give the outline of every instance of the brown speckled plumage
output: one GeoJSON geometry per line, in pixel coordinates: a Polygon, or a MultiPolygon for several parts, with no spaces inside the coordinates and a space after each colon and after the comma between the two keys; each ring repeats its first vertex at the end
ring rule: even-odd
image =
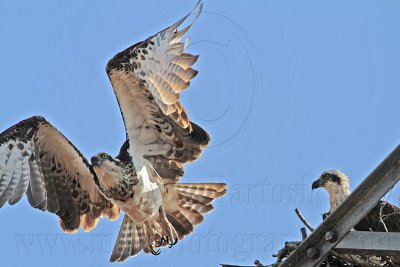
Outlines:
{"type": "Polygon", "coordinates": [[[35,117],[22,121],[0,134],[0,206],[7,202],[14,205],[25,192],[32,207],[47,210],[59,216],[62,229],[68,232],[75,232],[81,226],[86,232],[96,226],[99,217],[105,216],[116,220],[120,209],[126,213],[110,259],[112,261],[122,261],[143,251],[157,255],[156,247],[173,246],[176,242],[192,232],[195,226],[203,221],[203,214],[213,210],[211,202],[226,193],[226,185],[221,183],[185,184],[178,183],[179,179],[184,173],[184,164],[197,159],[210,140],[209,136],[205,130],[189,120],[186,112],[180,101],[180,93],[187,88],[198,72],[191,67],[199,57],[185,52],[188,42],[181,42],[181,38],[190,28],[202,11],[200,0],[192,12],[171,26],[115,55],[107,64],[106,71],[113,87],[119,105],[126,129],[126,142],[122,145],[119,155],[115,158],[105,153],[99,153],[91,158],[91,165],[83,156],[67,139],[42,117],[35,117]],[[193,20],[188,26],[178,29],[193,13],[193,20]]]}
{"type": "MultiPolygon", "coordinates": [[[[42,117],[36,116],[20,122],[0,134],[0,157],[5,158],[11,163],[13,153],[20,153],[21,157],[13,163],[23,169],[26,164],[27,168],[19,177],[13,177],[10,182],[6,184],[7,178],[3,174],[0,189],[0,207],[7,201],[12,205],[20,200],[22,196],[26,194],[30,204],[36,208],[57,214],[60,218],[60,223],[63,229],[68,232],[76,232],[80,226],[86,231],[92,229],[102,215],[116,219],[119,212],[117,208],[99,193],[93,181],[96,174],[92,171],[88,162],[79,151],[55,128],[42,117]],[[61,157],[68,155],[72,155],[80,159],[75,165],[71,165],[61,157]],[[4,152],[4,147],[10,153],[4,152]]],[[[18,171],[18,167],[14,167],[14,174],[18,171]]]]}

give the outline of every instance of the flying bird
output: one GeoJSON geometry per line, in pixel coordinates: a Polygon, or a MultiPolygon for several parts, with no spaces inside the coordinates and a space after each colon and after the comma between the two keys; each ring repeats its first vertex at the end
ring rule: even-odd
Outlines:
{"type": "Polygon", "coordinates": [[[121,227],[109,261],[123,261],[129,257],[136,255],[142,250],[146,253],[160,254],[159,247],[171,246],[193,231],[193,227],[203,221],[203,214],[209,212],[213,209],[211,202],[226,193],[226,185],[222,183],[179,183],[179,179],[184,175],[184,164],[197,159],[210,140],[209,136],[205,130],[189,120],[185,109],[179,101],[180,93],[189,87],[191,79],[198,73],[192,67],[198,57],[185,52],[188,42],[181,42],[182,37],[191,27],[201,13],[202,5],[199,1],[193,11],[171,26],[115,55],[107,64],[106,71],[116,96],[126,129],[126,140],[122,146],[118,155],[114,157],[106,153],[100,153],[92,157],[90,163],[68,139],[43,117],[35,116],[21,121],[0,134],[0,208],[6,203],[15,204],[25,195],[32,207],[58,215],[61,228],[66,232],[74,233],[80,228],[88,232],[97,225],[100,217],[107,217],[113,221],[118,218],[120,210],[125,213],[121,227]],[[181,30],[177,28],[195,12],[193,21],[181,30]]]}
{"type": "MultiPolygon", "coordinates": [[[[354,230],[359,231],[388,232],[400,232],[400,208],[385,201],[379,201],[375,206],[354,228],[354,230]]],[[[329,170],[322,173],[318,179],[312,183],[312,190],[322,187],[327,191],[329,195],[330,209],[329,213],[325,214],[324,217],[328,216],[340,206],[351,193],[350,188],[350,181],[347,175],[338,170],[329,170]]],[[[391,260],[396,263],[400,264],[400,257],[392,257],[391,260]]]]}

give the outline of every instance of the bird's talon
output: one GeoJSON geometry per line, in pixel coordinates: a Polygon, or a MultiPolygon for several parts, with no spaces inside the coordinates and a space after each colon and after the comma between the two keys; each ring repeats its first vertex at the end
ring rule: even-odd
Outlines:
{"type": "Polygon", "coordinates": [[[176,244],[177,244],[178,240],[179,239],[173,239],[169,242],[168,243],[168,247],[170,248],[176,244]]]}
{"type": "Polygon", "coordinates": [[[176,239],[172,238],[167,235],[168,236],[162,236],[158,242],[158,244],[154,246],[154,247],[158,248],[164,246],[164,245],[168,245],[169,249],[170,248],[176,244],[177,244],[178,240],[179,239],[176,239]]]}
{"type": "Polygon", "coordinates": [[[157,248],[162,246],[164,243],[164,241],[167,241],[163,238],[165,237],[163,235],[159,241],[159,245],[158,243],[155,247],[157,247],[157,248]]]}
{"type": "Polygon", "coordinates": [[[154,248],[152,244],[148,245],[150,246],[150,250],[153,255],[159,255],[161,253],[160,249],[156,249],[158,250],[154,249],[154,248]]]}

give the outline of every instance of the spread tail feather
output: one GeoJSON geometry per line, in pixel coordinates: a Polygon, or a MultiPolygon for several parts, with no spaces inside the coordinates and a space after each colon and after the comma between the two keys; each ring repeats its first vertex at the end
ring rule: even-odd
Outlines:
{"type": "MultiPolygon", "coordinates": [[[[125,214],[110,260],[112,262],[119,262],[123,261],[129,257],[137,255],[142,249],[146,253],[154,252],[152,245],[160,243],[161,238],[171,234],[168,231],[168,223],[173,226],[171,238],[176,238],[182,239],[193,231],[194,226],[202,222],[204,213],[210,212],[213,208],[211,202],[215,199],[225,194],[226,190],[226,185],[221,183],[191,183],[189,184],[166,184],[163,197],[166,218],[168,222],[162,220],[162,214],[145,223],[139,224],[135,224],[131,218],[125,214]]],[[[161,246],[167,246],[168,242],[162,243],[161,246]]]]}
{"type": "Polygon", "coordinates": [[[133,221],[129,216],[125,214],[116,242],[114,246],[112,254],[110,260],[112,262],[121,262],[130,256],[136,256],[144,246],[144,236],[145,232],[144,225],[136,225],[133,221]]]}
{"type": "Polygon", "coordinates": [[[220,183],[181,183],[177,184],[165,184],[164,202],[167,218],[174,228],[180,239],[189,234],[193,231],[194,225],[200,224],[203,220],[203,214],[209,212],[214,209],[211,203],[215,199],[222,196],[226,193],[226,184],[220,183]]]}

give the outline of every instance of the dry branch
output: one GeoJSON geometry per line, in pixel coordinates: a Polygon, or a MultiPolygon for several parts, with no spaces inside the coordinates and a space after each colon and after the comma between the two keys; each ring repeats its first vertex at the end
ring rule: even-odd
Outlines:
{"type": "Polygon", "coordinates": [[[296,208],[295,211],[297,215],[304,225],[312,232],[314,231],[314,229],[307,221],[304,217],[299,210],[299,209],[296,208]]]}

